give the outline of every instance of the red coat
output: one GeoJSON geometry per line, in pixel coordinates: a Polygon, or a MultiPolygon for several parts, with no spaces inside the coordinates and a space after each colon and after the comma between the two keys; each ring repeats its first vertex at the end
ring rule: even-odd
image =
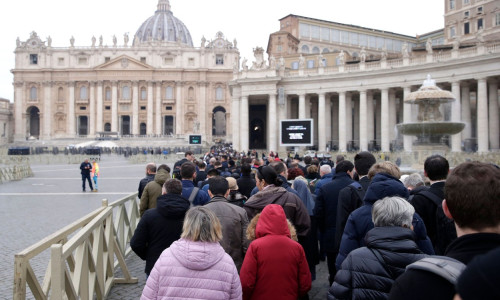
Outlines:
{"type": "Polygon", "coordinates": [[[269,204],[263,210],[257,223],[255,235],[256,239],[252,241],[247,251],[240,273],[240,277],[243,293],[243,299],[270,299],[274,300],[285,299],[295,300],[300,296],[304,296],[311,288],[311,275],[303,248],[300,244],[291,239],[284,211],[280,205],[273,204],[269,204]]]}

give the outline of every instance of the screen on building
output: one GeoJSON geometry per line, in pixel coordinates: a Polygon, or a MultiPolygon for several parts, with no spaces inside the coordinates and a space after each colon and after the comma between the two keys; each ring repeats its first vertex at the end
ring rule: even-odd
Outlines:
{"type": "Polygon", "coordinates": [[[202,141],[202,136],[200,135],[189,135],[189,144],[200,145],[202,141]]]}
{"type": "Polygon", "coordinates": [[[313,146],[313,119],[297,119],[295,120],[280,120],[280,145],[285,146],[313,146]]]}

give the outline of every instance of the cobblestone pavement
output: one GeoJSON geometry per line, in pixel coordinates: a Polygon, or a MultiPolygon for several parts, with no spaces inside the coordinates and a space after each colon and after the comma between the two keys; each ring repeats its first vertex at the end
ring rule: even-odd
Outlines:
{"type": "MultiPolygon", "coordinates": [[[[110,203],[136,191],[140,179],[144,177],[145,164],[129,164],[123,157],[111,155],[104,155],[101,159],[100,166],[101,176],[99,180],[99,193],[81,192],[81,177],[79,171],[79,164],[51,165],[31,165],[35,177],[0,184],[0,264],[0,299],[12,299],[13,291],[14,261],[14,255],[31,245],[100,207],[102,199],[106,198],[110,203]]],[[[136,284],[123,284],[115,285],[108,295],[108,299],[139,299],[145,283],[144,262],[132,252],[126,259],[131,275],[140,281],[136,284]]],[[[328,286],[328,273],[326,263],[322,261],[317,267],[317,277],[309,294],[310,299],[325,299],[328,286]]],[[[51,253],[47,250],[31,260],[31,264],[37,276],[41,282],[51,253]]],[[[27,299],[33,299],[28,287],[27,299]]],[[[117,269],[116,277],[121,277],[121,270],[117,269]]],[[[165,162],[172,166],[173,162],[165,162]]]]}

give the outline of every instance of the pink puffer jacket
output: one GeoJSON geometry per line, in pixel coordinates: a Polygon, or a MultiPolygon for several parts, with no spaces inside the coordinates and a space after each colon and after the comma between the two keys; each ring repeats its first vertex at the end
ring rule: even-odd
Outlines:
{"type": "Polygon", "coordinates": [[[219,243],[196,242],[184,239],[179,239],[163,252],[157,261],[148,278],[140,300],[157,299],[212,299],[216,300],[225,299],[242,299],[242,294],[241,285],[237,270],[232,259],[224,250],[219,243]]]}

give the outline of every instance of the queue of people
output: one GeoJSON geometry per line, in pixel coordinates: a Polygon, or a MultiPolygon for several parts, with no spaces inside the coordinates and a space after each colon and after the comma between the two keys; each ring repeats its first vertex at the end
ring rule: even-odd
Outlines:
{"type": "Polygon", "coordinates": [[[336,163],[312,158],[302,161],[300,157],[279,158],[277,154],[270,153],[262,159],[255,153],[238,154],[216,149],[198,160],[190,153],[175,165],[172,171],[162,183],[156,177],[162,178],[150,163],[146,168],[146,176],[139,185],[141,196],[141,218],[130,246],[146,262],[145,271],[148,279],[141,299],[197,298],[202,299],[308,299],[308,292],[316,277],[315,266],[323,259],[327,259],[330,287],[324,294],[326,299],[454,299],[481,299],[469,291],[470,283],[460,277],[462,269],[464,278],[474,278],[476,283],[490,289],[489,294],[494,296],[498,291],[491,278],[473,277],[484,273],[479,267],[466,267],[472,261],[485,264],[499,255],[492,251],[500,247],[500,168],[490,163],[466,162],[451,170],[445,158],[438,155],[429,156],[424,165],[424,177],[418,174],[403,176],[398,166],[390,161],[378,162],[370,152],[359,152],[352,162],[339,157],[336,163]],[[153,186],[155,191],[155,201],[143,201],[153,186]],[[456,266],[449,277],[441,275],[448,266],[456,266]],[[211,284],[205,281],[213,275],[211,284]]]}

